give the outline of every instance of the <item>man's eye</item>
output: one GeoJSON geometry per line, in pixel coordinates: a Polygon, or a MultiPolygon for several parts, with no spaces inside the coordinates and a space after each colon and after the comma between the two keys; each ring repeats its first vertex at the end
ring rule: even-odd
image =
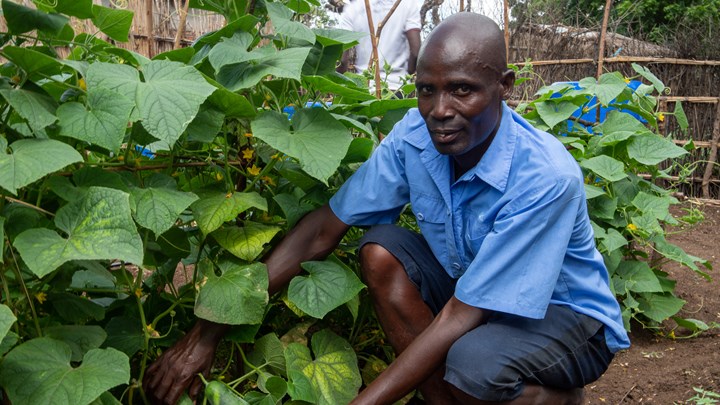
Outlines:
{"type": "Polygon", "coordinates": [[[471,92],[471,88],[469,86],[465,85],[459,85],[454,91],[455,94],[461,96],[467,95],[471,92]]]}
{"type": "Polygon", "coordinates": [[[428,86],[418,86],[417,88],[419,96],[420,95],[428,95],[432,94],[432,91],[430,87],[428,86]]]}

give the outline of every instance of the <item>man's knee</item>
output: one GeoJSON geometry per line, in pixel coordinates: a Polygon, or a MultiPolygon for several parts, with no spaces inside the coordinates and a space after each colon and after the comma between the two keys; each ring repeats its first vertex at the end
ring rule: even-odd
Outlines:
{"type": "Polygon", "coordinates": [[[474,398],[481,398],[487,401],[505,401],[514,399],[521,393],[523,383],[520,375],[509,367],[504,367],[505,360],[502,358],[502,354],[485,346],[459,338],[451,348],[446,359],[446,371],[445,380],[456,389],[474,398]]]}
{"type": "Polygon", "coordinates": [[[361,248],[359,253],[361,268],[361,272],[364,280],[370,288],[383,284],[393,270],[399,268],[402,270],[402,266],[392,254],[381,245],[374,243],[366,243],[361,248]]]}

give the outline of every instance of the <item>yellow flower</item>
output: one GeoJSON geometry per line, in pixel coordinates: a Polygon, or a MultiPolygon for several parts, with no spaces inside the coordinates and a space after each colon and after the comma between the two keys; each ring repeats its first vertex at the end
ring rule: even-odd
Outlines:
{"type": "Polygon", "coordinates": [[[43,304],[47,299],[47,294],[44,292],[39,292],[35,294],[35,297],[40,304],[43,304]]]}
{"type": "Polygon", "coordinates": [[[233,192],[228,192],[225,197],[226,198],[231,198],[233,196],[233,192]]]}
{"type": "Polygon", "coordinates": [[[87,87],[86,82],[84,78],[80,78],[78,81],[78,86],[84,91],[88,90],[87,89],[87,87]]]}
{"type": "Polygon", "coordinates": [[[657,116],[658,121],[663,122],[665,117],[666,116],[662,113],[659,113],[657,116]]]}
{"type": "Polygon", "coordinates": [[[254,153],[252,149],[248,148],[242,149],[243,159],[247,160],[251,160],[253,156],[254,153]]]}
{"type": "Polygon", "coordinates": [[[261,170],[261,169],[254,164],[253,163],[252,167],[248,168],[247,171],[250,174],[254,176],[258,176],[261,170]]]}
{"type": "Polygon", "coordinates": [[[627,84],[629,84],[631,80],[630,79],[626,77],[625,79],[624,77],[624,82],[627,84]]]}
{"type": "Polygon", "coordinates": [[[273,155],[272,154],[271,159],[276,160],[280,160],[282,158],[282,154],[281,153],[277,153],[273,155]]]}
{"type": "Polygon", "coordinates": [[[137,288],[134,293],[138,298],[142,297],[143,293],[142,288],[137,288]]]}
{"type": "Polygon", "coordinates": [[[637,231],[638,228],[637,227],[635,224],[631,224],[627,225],[627,230],[631,232],[637,231]]]}
{"type": "Polygon", "coordinates": [[[224,177],[222,173],[218,172],[216,172],[215,177],[217,181],[221,181],[224,177]]]}
{"type": "Polygon", "coordinates": [[[247,138],[249,138],[253,137],[253,134],[249,132],[248,132],[243,135],[247,138]]]}
{"type": "Polygon", "coordinates": [[[274,186],[275,184],[274,180],[268,176],[263,176],[261,179],[261,180],[270,185],[274,186]]]}
{"type": "Polygon", "coordinates": [[[146,325],[146,327],[147,333],[149,333],[151,337],[155,338],[159,338],[160,336],[160,334],[155,330],[151,324],[146,325]]]}

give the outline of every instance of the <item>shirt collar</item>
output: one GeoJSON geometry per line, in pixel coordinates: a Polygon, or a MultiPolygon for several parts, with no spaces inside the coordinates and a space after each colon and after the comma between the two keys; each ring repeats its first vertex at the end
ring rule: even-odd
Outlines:
{"type": "MultiPolygon", "coordinates": [[[[512,110],[503,102],[502,116],[500,125],[494,139],[478,164],[462,177],[468,179],[474,175],[499,191],[504,192],[507,185],[512,160],[517,139],[517,126],[513,125],[514,119],[512,110]]],[[[423,124],[407,135],[406,141],[414,147],[424,150],[424,154],[432,159],[440,156],[431,141],[427,127],[423,124]]],[[[416,119],[423,120],[418,111],[416,119]]]]}

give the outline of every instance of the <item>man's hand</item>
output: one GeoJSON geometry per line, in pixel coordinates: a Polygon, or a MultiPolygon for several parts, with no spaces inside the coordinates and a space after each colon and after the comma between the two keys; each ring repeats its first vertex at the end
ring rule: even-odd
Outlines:
{"type": "Polygon", "coordinates": [[[193,399],[198,395],[202,387],[202,381],[198,376],[201,372],[205,377],[209,374],[214,358],[218,343],[227,329],[226,325],[215,324],[204,320],[199,320],[188,333],[173,346],[165,351],[146,371],[143,381],[143,388],[151,403],[172,405],[176,404],[184,391],[189,388],[188,395],[193,399]]]}

